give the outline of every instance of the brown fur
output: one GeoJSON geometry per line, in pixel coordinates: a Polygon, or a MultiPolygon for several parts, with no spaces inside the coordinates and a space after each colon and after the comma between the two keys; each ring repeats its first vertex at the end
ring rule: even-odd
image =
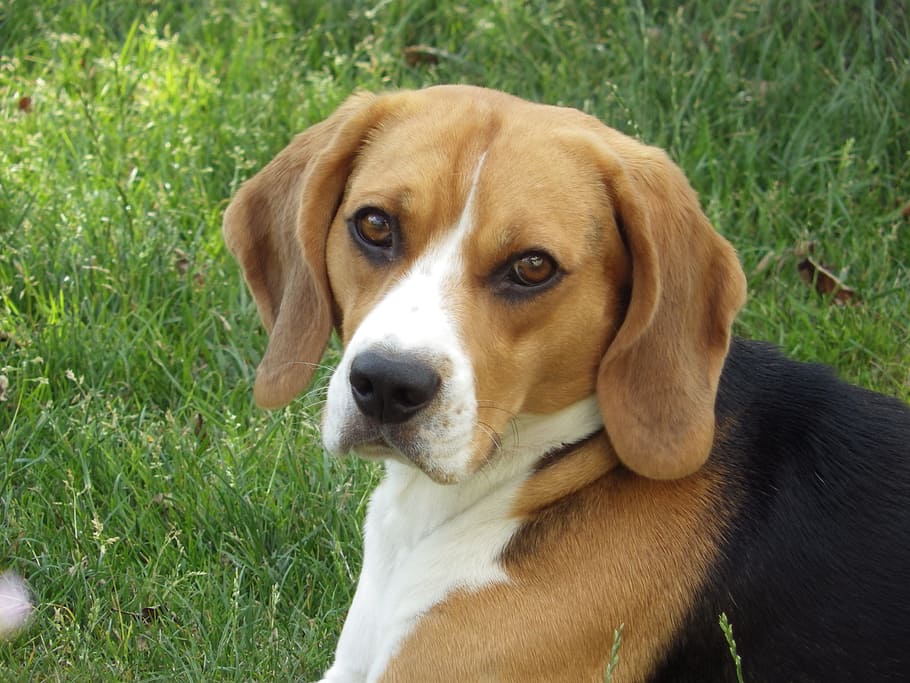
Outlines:
{"type": "Polygon", "coordinates": [[[616,467],[606,437],[602,435],[529,479],[515,509],[528,523],[509,546],[503,561],[512,581],[475,592],[460,592],[425,614],[381,680],[386,683],[444,680],[515,682],[535,681],[560,682],[603,682],[615,629],[623,625],[623,641],[615,683],[646,681],[679,628],[707,569],[712,565],[723,528],[718,473],[707,469],[679,481],[652,481],[616,467]]]}

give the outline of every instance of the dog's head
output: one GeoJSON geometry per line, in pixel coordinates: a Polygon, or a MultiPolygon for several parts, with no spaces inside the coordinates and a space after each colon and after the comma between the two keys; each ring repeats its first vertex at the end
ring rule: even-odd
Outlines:
{"type": "Polygon", "coordinates": [[[335,327],[346,349],[329,385],[323,437],[328,451],[408,459],[438,482],[462,481],[483,466],[518,414],[548,414],[596,394],[608,435],[622,463],[643,476],[674,479],[697,470],[708,456],[714,434],[714,400],[734,317],[744,298],[745,280],[732,247],[712,229],[684,175],[660,150],[645,146],[575,110],[534,104],[497,92],[465,86],[441,86],[419,91],[353,95],[329,118],[305,131],[236,194],[224,217],[226,243],[239,260],[270,338],[255,379],[254,397],[262,407],[282,407],[305,389],[335,327]]]}

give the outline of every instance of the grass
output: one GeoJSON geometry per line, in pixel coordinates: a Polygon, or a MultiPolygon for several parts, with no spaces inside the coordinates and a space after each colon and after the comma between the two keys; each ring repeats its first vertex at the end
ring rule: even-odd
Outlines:
{"type": "Polygon", "coordinates": [[[910,225],[902,210],[910,200],[910,16],[900,3],[718,0],[696,3],[504,2],[398,1],[320,3],[168,0],[122,3],[12,0],[0,7],[0,373],[6,380],[0,402],[0,566],[26,577],[38,603],[30,629],[0,646],[0,678],[7,680],[186,680],[231,681],[313,679],[328,664],[360,564],[359,521],[378,472],[364,464],[323,459],[317,436],[318,398],[314,393],[278,414],[264,414],[251,405],[251,379],[265,341],[252,303],[220,239],[220,216],[234,190],[286,143],[292,134],[325,116],[355,88],[415,87],[441,82],[481,83],[537,100],[576,106],[669,151],[689,175],[714,223],[739,248],[752,292],[736,332],[777,342],[796,357],[829,363],[850,380],[908,399],[910,392],[910,225]],[[861,298],[856,305],[836,306],[799,280],[795,249],[807,241],[861,298]],[[433,54],[409,65],[402,51],[410,45],[430,46],[433,54]]]}
{"type": "Polygon", "coordinates": [[[725,613],[721,613],[718,620],[718,623],[725,637],[735,669],[737,683],[744,683],[742,668],[742,661],[740,656],[737,652],[737,648],[733,633],[733,627],[729,622],[725,613]]]}

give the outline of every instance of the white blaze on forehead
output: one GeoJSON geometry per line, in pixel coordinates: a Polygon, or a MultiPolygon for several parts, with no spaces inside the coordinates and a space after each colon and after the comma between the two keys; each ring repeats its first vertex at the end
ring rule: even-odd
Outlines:
{"type": "Polygon", "coordinates": [[[474,227],[475,201],[480,175],[487,153],[483,152],[480,157],[473,174],[472,180],[462,212],[455,226],[447,236],[437,244],[431,247],[419,259],[412,270],[412,274],[416,275],[424,273],[429,274],[435,271],[438,275],[442,275],[441,281],[446,281],[445,275],[455,275],[463,270],[462,248],[474,227]]]}
{"type": "Polygon", "coordinates": [[[377,305],[356,332],[350,346],[354,347],[359,337],[375,342],[378,338],[393,345],[397,351],[423,347],[433,351],[451,351],[443,337],[453,341],[458,336],[456,328],[457,302],[453,294],[464,271],[463,247],[474,227],[475,199],[481,171],[486,155],[485,151],[478,160],[462,212],[453,228],[437,242],[429,246],[397,284],[377,305]]]}
{"type": "Polygon", "coordinates": [[[364,320],[353,337],[349,348],[365,341],[391,342],[395,349],[404,351],[425,347],[430,351],[448,350],[448,344],[444,343],[442,336],[449,337],[454,330],[453,308],[454,298],[451,293],[464,270],[462,253],[463,247],[474,226],[475,198],[481,170],[486,156],[486,151],[479,158],[462,212],[455,226],[436,243],[429,246],[397,284],[377,305],[364,320]]]}

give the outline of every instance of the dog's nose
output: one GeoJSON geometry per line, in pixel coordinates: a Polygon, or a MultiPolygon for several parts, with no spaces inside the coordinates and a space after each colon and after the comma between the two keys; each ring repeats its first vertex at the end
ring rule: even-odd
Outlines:
{"type": "Polygon", "coordinates": [[[405,422],[427,405],[435,396],[441,382],[440,376],[431,366],[416,359],[391,356],[376,352],[369,351],[358,354],[352,362],[349,377],[353,398],[362,412],[384,424],[393,424],[405,422]]]}

